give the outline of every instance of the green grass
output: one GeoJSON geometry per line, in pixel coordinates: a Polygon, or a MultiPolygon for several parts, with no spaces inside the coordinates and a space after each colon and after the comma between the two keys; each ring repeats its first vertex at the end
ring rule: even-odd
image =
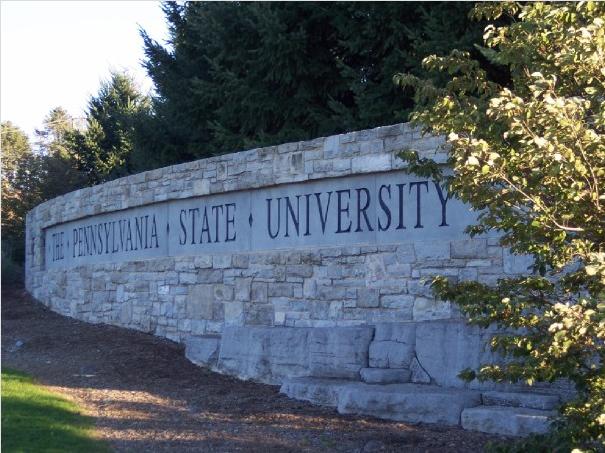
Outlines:
{"type": "Polygon", "coordinates": [[[52,392],[38,385],[28,375],[9,369],[3,369],[1,375],[1,417],[2,427],[1,446],[3,452],[105,452],[109,451],[104,443],[92,437],[93,424],[91,418],[83,415],[77,405],[61,395],[52,392]]]}

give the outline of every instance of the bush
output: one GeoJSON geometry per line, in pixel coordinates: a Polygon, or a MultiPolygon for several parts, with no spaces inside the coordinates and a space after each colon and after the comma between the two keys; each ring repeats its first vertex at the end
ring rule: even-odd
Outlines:
{"type": "Polygon", "coordinates": [[[457,303],[473,324],[495,325],[510,333],[493,338],[492,347],[511,358],[505,365],[485,364],[476,370],[466,370],[461,374],[469,379],[535,383],[565,378],[576,385],[578,398],[561,406],[561,418],[550,435],[528,440],[518,446],[519,450],[563,451],[575,448],[593,452],[605,448],[605,186],[605,3],[579,3],[477,4],[474,15],[494,21],[511,16],[504,26],[489,25],[485,28],[483,55],[510,75],[509,87],[493,82],[468,53],[456,51],[445,57],[431,56],[424,60],[425,67],[451,76],[445,89],[438,89],[429,83],[404,73],[395,77],[400,85],[414,87],[418,106],[412,118],[429,132],[448,136],[450,165],[455,175],[446,177],[436,163],[407,150],[402,154],[411,171],[441,179],[457,197],[481,211],[478,224],[468,229],[472,235],[494,230],[502,232],[502,243],[516,253],[532,254],[535,259],[533,273],[522,278],[501,280],[492,288],[477,282],[450,282],[438,276],[432,283],[436,296],[457,303]]]}
{"type": "Polygon", "coordinates": [[[9,285],[19,287],[23,285],[24,277],[24,267],[13,258],[12,249],[11,245],[4,241],[1,245],[1,285],[9,285]]]}

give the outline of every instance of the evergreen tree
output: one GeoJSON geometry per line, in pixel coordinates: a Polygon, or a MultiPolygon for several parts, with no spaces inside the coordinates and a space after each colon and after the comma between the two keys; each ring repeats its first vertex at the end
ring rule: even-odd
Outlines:
{"type": "Polygon", "coordinates": [[[42,129],[37,129],[35,133],[37,140],[36,144],[40,152],[43,154],[49,155],[57,153],[63,155],[69,155],[69,149],[68,136],[75,129],[74,126],[75,121],[63,107],[56,107],[51,110],[44,120],[42,129]]]}
{"type": "Polygon", "coordinates": [[[170,46],[165,47],[154,41],[142,30],[146,55],[145,65],[155,85],[157,95],[153,100],[154,113],[139,131],[146,141],[141,149],[147,152],[149,165],[156,166],[257,146],[262,146],[404,121],[413,105],[411,93],[396,90],[391,79],[401,69],[422,76],[421,60],[427,51],[446,54],[454,47],[473,51],[473,42],[480,42],[483,25],[466,18],[472,5],[465,3],[425,3],[419,2],[381,3],[287,2],[256,3],[192,2],[181,4],[170,2],[164,8],[170,32],[170,46]]]}
{"type": "Polygon", "coordinates": [[[132,78],[125,74],[119,73],[112,73],[110,79],[102,83],[98,93],[89,100],[86,121],[86,129],[82,132],[75,130],[69,134],[69,148],[73,156],[77,160],[79,169],[87,175],[89,183],[94,184],[103,182],[133,173],[138,169],[135,153],[135,129],[140,117],[145,114],[149,107],[149,100],[147,96],[141,93],[132,78]]]}
{"type": "Polygon", "coordinates": [[[73,137],[80,133],[76,126],[76,120],[68,114],[66,110],[60,107],[56,107],[50,111],[44,121],[42,129],[38,129],[35,134],[37,139],[36,144],[39,157],[42,161],[43,175],[39,182],[39,189],[44,200],[49,199],[76,190],[89,184],[88,177],[79,168],[79,163],[73,148],[73,137]]]}
{"type": "Polygon", "coordinates": [[[21,266],[24,261],[25,251],[25,220],[27,212],[44,201],[77,189],[88,184],[87,177],[77,170],[77,164],[72,155],[69,139],[74,132],[73,120],[63,108],[54,108],[45,119],[43,128],[36,131],[37,145],[33,150],[26,134],[10,122],[5,122],[1,125],[2,171],[1,187],[2,191],[2,244],[3,280],[21,281],[22,276],[21,266]]]}
{"type": "Polygon", "coordinates": [[[3,279],[7,277],[19,280],[21,270],[14,268],[24,261],[24,249],[25,237],[24,226],[26,213],[43,200],[39,183],[42,177],[42,162],[39,156],[33,153],[27,136],[23,131],[9,122],[2,122],[1,127],[2,167],[1,185],[2,195],[1,209],[2,213],[2,240],[1,245],[2,249],[3,279]]]}

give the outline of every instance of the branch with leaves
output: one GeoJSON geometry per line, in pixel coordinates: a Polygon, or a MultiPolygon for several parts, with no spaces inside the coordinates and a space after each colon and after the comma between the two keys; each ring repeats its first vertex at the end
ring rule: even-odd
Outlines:
{"type": "Polygon", "coordinates": [[[454,282],[441,276],[434,279],[432,288],[438,297],[458,304],[471,322],[487,327],[495,324],[503,330],[493,338],[491,346],[509,359],[504,363],[487,363],[475,370],[463,370],[463,378],[528,383],[565,379],[574,384],[578,396],[561,407],[561,418],[550,436],[518,445],[519,450],[560,451],[603,451],[605,447],[605,195],[602,190],[605,183],[605,3],[479,3],[472,12],[476,17],[497,21],[507,14],[506,25],[491,24],[485,29],[482,55],[510,75],[510,84],[504,86],[488,79],[486,72],[464,52],[453,51],[450,55],[425,57],[425,69],[449,74],[450,80],[443,89],[410,74],[397,75],[394,82],[415,92],[417,107],[411,118],[427,132],[448,137],[448,163],[455,173],[446,177],[437,163],[420,158],[412,151],[401,152],[409,171],[441,179],[454,195],[481,212],[478,223],[468,230],[472,234],[500,231],[502,244],[511,247],[512,252],[534,255],[534,273],[521,278],[503,279],[492,287],[476,282],[454,282]]]}

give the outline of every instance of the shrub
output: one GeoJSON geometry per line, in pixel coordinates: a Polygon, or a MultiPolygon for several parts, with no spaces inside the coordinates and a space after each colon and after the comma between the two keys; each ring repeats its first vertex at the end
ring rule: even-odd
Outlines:
{"type": "Polygon", "coordinates": [[[510,16],[503,26],[487,25],[481,54],[510,74],[510,85],[504,86],[492,81],[468,53],[456,51],[445,57],[429,56],[424,61],[426,68],[450,75],[445,90],[407,74],[396,75],[397,84],[414,87],[418,107],[411,118],[429,132],[448,136],[450,165],[454,170],[452,177],[443,174],[439,165],[408,150],[402,153],[411,171],[444,180],[451,192],[480,211],[478,223],[468,229],[472,236],[494,230],[502,232],[502,243],[515,253],[532,254],[535,260],[534,271],[521,278],[500,280],[493,288],[477,282],[450,282],[437,276],[432,284],[437,297],[457,303],[473,324],[496,325],[508,333],[493,338],[492,347],[511,358],[505,365],[485,364],[476,370],[464,370],[462,377],[499,381],[551,382],[561,378],[570,380],[577,387],[577,398],[561,406],[561,417],[549,436],[525,441],[517,447],[521,450],[563,451],[575,448],[594,452],[605,447],[605,210],[605,3],[486,3],[476,5],[473,15],[493,21],[510,16]]]}

